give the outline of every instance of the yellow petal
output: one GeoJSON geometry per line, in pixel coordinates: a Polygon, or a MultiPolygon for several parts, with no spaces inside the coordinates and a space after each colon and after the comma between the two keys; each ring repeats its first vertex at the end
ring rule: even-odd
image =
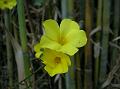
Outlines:
{"type": "Polygon", "coordinates": [[[79,26],[76,22],[71,20],[72,19],[63,19],[60,25],[60,34],[61,36],[65,36],[70,32],[73,30],[79,30],[79,26]]]}
{"type": "Polygon", "coordinates": [[[37,52],[41,51],[40,50],[40,43],[37,43],[34,47],[34,51],[37,52]]]}
{"type": "Polygon", "coordinates": [[[51,68],[52,67],[46,66],[44,68],[52,78],[55,74],[53,73],[53,69],[51,68]]]}
{"type": "Polygon", "coordinates": [[[55,50],[59,49],[61,46],[60,44],[55,41],[54,41],[50,39],[45,35],[43,35],[40,42],[40,47],[43,48],[47,48],[55,50]]]}
{"type": "Polygon", "coordinates": [[[70,44],[66,44],[62,46],[61,49],[57,50],[59,51],[67,54],[71,56],[73,56],[78,50],[74,45],[70,44]]]}
{"type": "Polygon", "coordinates": [[[69,63],[68,65],[67,60],[66,58],[61,58],[61,62],[62,72],[60,73],[64,73],[68,72],[68,67],[69,63]]]}
{"type": "MultiPolygon", "coordinates": [[[[49,66],[45,66],[44,68],[48,73],[51,77],[52,77],[57,74],[65,73],[65,71],[66,71],[67,73],[68,69],[67,71],[66,70],[63,70],[63,65],[59,64],[60,65],[57,65],[54,69],[49,66]]],[[[67,68],[68,68],[68,67],[67,66],[67,68]]]]}
{"type": "Polygon", "coordinates": [[[40,55],[44,52],[40,51],[38,52],[36,52],[35,56],[36,58],[40,58],[40,55]]]}
{"type": "Polygon", "coordinates": [[[66,55],[60,52],[57,52],[53,50],[47,49],[45,49],[43,54],[42,58],[41,58],[43,62],[46,66],[45,67],[46,72],[47,71],[50,76],[54,76],[55,74],[59,74],[68,72],[68,66],[72,64],[71,63],[69,56],[66,55]],[[58,57],[60,58],[60,62],[58,63],[55,62],[55,58],[58,57]]]}
{"type": "Polygon", "coordinates": [[[16,6],[17,2],[16,4],[16,0],[11,0],[13,1],[9,3],[8,8],[11,9],[15,6],[16,6]]]}
{"type": "Polygon", "coordinates": [[[58,64],[53,70],[53,74],[58,74],[63,73],[63,68],[62,64],[58,64]]]}
{"type": "Polygon", "coordinates": [[[45,65],[48,65],[53,68],[54,66],[55,68],[55,64],[54,59],[56,57],[55,54],[56,56],[55,52],[51,51],[53,50],[50,51],[49,49],[45,49],[42,57],[41,58],[41,59],[45,65]]]}
{"type": "Polygon", "coordinates": [[[5,8],[12,9],[15,5],[16,7],[16,0],[7,0],[8,1],[5,0],[1,0],[0,3],[0,8],[3,9],[7,9],[5,8]],[[6,1],[6,3],[4,2],[6,1]]]}
{"type": "Polygon", "coordinates": [[[66,60],[62,59],[61,58],[61,63],[56,66],[52,71],[52,75],[64,73],[68,72],[68,66],[66,60]]]}
{"type": "Polygon", "coordinates": [[[71,61],[69,56],[65,55],[62,56],[64,61],[65,59],[69,67],[70,65],[71,67],[71,61]]]}
{"type": "Polygon", "coordinates": [[[77,46],[77,47],[81,47],[85,45],[87,43],[87,39],[85,31],[81,30],[79,32],[79,37],[80,35],[79,39],[80,37],[78,45],[77,46]]]}
{"type": "Polygon", "coordinates": [[[5,4],[4,6],[3,0],[0,0],[0,9],[5,9],[5,4]]]}
{"type": "Polygon", "coordinates": [[[45,32],[45,35],[52,40],[57,41],[59,37],[60,33],[59,26],[55,20],[50,19],[45,21],[44,20],[43,24],[45,32]]]}
{"type": "Polygon", "coordinates": [[[65,39],[66,38],[67,39],[67,43],[74,45],[76,47],[81,47],[85,45],[87,41],[87,37],[86,36],[85,31],[81,30],[74,30],[70,32],[66,35],[65,39]]]}
{"type": "Polygon", "coordinates": [[[54,59],[56,57],[60,57],[61,59],[66,61],[66,62],[70,67],[71,64],[70,57],[67,55],[61,52],[55,51],[56,50],[45,49],[44,53],[46,51],[45,55],[47,53],[49,53],[45,56],[49,55],[54,56],[54,59]],[[51,54],[52,54],[53,55],[51,55],[51,54]]]}

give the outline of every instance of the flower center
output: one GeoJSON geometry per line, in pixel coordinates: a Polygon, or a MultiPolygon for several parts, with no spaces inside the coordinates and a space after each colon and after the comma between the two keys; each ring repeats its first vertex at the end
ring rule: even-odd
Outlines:
{"type": "Polygon", "coordinates": [[[64,45],[66,43],[66,39],[64,37],[60,37],[59,39],[59,43],[62,45],[64,45]]]}
{"type": "Polygon", "coordinates": [[[61,62],[61,58],[60,57],[56,57],[54,61],[55,63],[56,64],[62,63],[61,62]]]}

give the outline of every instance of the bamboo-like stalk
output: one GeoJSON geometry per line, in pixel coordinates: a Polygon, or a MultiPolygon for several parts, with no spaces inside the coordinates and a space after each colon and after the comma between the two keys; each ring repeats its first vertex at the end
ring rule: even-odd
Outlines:
{"type": "MultiPolygon", "coordinates": [[[[95,57],[95,68],[94,68],[94,88],[97,89],[99,86],[98,86],[98,77],[99,77],[99,64],[100,64],[100,60],[99,57],[100,57],[100,52],[95,52],[95,49],[94,52],[96,56],[94,56],[95,57]],[[98,53],[97,55],[96,53],[98,53]]],[[[98,0],[98,10],[97,10],[97,25],[96,25],[97,28],[101,29],[101,26],[102,26],[102,0],[98,0]]],[[[100,41],[100,33],[98,33],[96,34],[96,40],[98,42],[98,45],[100,43],[99,41],[100,41]]],[[[96,50],[96,51],[100,51],[100,48],[98,48],[98,50],[96,50]]],[[[94,45],[95,46],[95,45],[94,45]]],[[[100,46],[100,45],[99,45],[100,46]]]]}
{"type": "MultiPolygon", "coordinates": [[[[25,16],[24,2],[24,0],[17,0],[17,8],[18,16],[19,28],[20,36],[21,44],[23,52],[24,58],[24,63],[25,73],[25,77],[27,77],[31,74],[30,69],[30,62],[28,54],[27,43],[27,36],[26,29],[25,16]]],[[[28,86],[30,85],[29,79],[27,82],[28,86]]]]}
{"type": "MultiPolygon", "coordinates": [[[[6,32],[6,42],[7,56],[7,62],[8,68],[7,66],[8,71],[9,81],[9,87],[12,89],[13,85],[13,60],[12,49],[10,41],[7,35],[8,35],[6,32]]],[[[10,11],[6,10],[5,11],[4,15],[5,29],[11,32],[11,28],[10,21],[11,21],[10,16],[10,11]]]]}
{"type": "Polygon", "coordinates": [[[67,16],[67,0],[61,0],[61,6],[62,18],[66,18],[67,16]]]}
{"type": "Polygon", "coordinates": [[[69,69],[68,74],[67,72],[65,76],[66,78],[66,83],[65,81],[66,85],[66,89],[76,89],[75,86],[75,74],[74,70],[75,72],[74,68],[75,70],[74,61],[74,57],[71,57],[71,63],[72,63],[69,69]]]}
{"type": "MultiPolygon", "coordinates": [[[[71,60],[72,64],[70,68],[69,67],[69,72],[65,75],[65,79],[66,83],[65,81],[66,85],[66,89],[75,89],[75,80],[74,67],[74,57],[72,57],[71,60]]],[[[74,4],[73,0],[63,0],[61,1],[61,5],[62,9],[61,7],[62,13],[62,18],[71,18],[73,13],[73,2],[74,4]]]]}
{"type": "Polygon", "coordinates": [[[78,52],[77,54],[76,52],[75,58],[76,62],[75,60],[76,68],[77,71],[76,72],[76,83],[77,89],[82,89],[82,83],[83,85],[81,78],[81,72],[80,59],[80,52],[78,52]]]}
{"type": "Polygon", "coordinates": [[[93,20],[92,15],[93,17],[92,12],[93,8],[92,7],[92,3],[93,5],[92,1],[88,0],[85,0],[85,29],[87,34],[88,40],[87,45],[85,47],[85,60],[84,69],[85,67],[84,72],[85,70],[84,75],[84,89],[93,89],[92,73],[92,45],[90,41],[89,34],[91,32],[92,28],[92,18],[93,20]]]}
{"type": "Polygon", "coordinates": [[[99,80],[100,84],[104,82],[106,75],[107,70],[108,56],[108,48],[109,44],[108,46],[109,42],[109,33],[110,27],[109,29],[110,15],[110,1],[108,0],[103,0],[103,12],[102,16],[103,14],[102,23],[102,30],[103,28],[102,33],[102,41],[101,39],[102,44],[101,45],[102,47],[100,61],[100,67],[99,80]]]}
{"type": "Polygon", "coordinates": [[[81,0],[79,1],[80,3],[80,7],[79,5],[80,9],[80,19],[83,20],[84,20],[85,14],[85,0],[81,0]]]}
{"type": "MultiPolygon", "coordinates": [[[[114,17],[113,30],[114,35],[113,38],[114,40],[118,35],[119,31],[120,17],[119,18],[120,14],[120,9],[119,11],[120,5],[120,0],[115,0],[114,3],[114,17]]],[[[116,62],[116,58],[117,60],[119,53],[118,55],[118,50],[114,47],[112,47],[112,51],[110,52],[112,52],[111,59],[111,67],[112,69],[115,64],[116,62]]],[[[114,42],[116,44],[119,42],[116,42],[118,41],[114,42]]]]}
{"type": "Polygon", "coordinates": [[[73,18],[73,14],[74,4],[74,0],[67,0],[67,17],[72,19],[73,18]]]}
{"type": "MultiPolygon", "coordinates": [[[[83,48],[78,51],[80,52],[76,54],[76,59],[75,57],[76,63],[76,67],[80,69],[79,70],[77,69],[76,73],[76,77],[77,89],[83,89],[84,84],[83,80],[84,78],[84,74],[83,76],[84,72],[84,67],[83,69],[84,63],[84,58],[83,60],[84,56],[83,53],[84,55],[84,48],[83,48]]],[[[83,24],[85,23],[83,23],[85,16],[85,0],[79,0],[80,4],[79,3],[80,13],[80,29],[84,29],[84,25],[83,24]]]]}

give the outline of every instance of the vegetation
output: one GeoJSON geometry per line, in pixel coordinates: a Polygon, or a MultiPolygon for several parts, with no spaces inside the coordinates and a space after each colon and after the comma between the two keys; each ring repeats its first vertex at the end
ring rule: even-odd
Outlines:
{"type": "Polygon", "coordinates": [[[0,1],[0,89],[120,89],[120,43],[119,44],[120,36],[120,0],[17,0],[17,4],[15,0],[10,0],[6,1],[0,1]],[[76,21],[80,26],[81,30],[83,29],[87,35],[87,43],[84,47],[80,48],[78,52],[73,56],[71,58],[71,66],[69,66],[69,71],[66,73],[56,75],[52,77],[45,71],[44,66],[41,59],[35,57],[35,53],[34,46],[39,42],[41,37],[42,37],[44,32],[42,22],[48,19],[56,20],[59,24],[65,18],[67,18],[76,21]]]}

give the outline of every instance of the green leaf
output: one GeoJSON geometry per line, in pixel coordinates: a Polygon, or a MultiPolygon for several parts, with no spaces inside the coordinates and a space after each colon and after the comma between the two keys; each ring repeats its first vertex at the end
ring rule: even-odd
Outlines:
{"type": "MultiPolygon", "coordinates": [[[[20,81],[24,80],[25,76],[24,71],[24,65],[23,52],[21,46],[19,44],[12,35],[11,33],[6,30],[7,36],[7,38],[11,38],[9,39],[12,45],[14,51],[16,63],[17,63],[18,77],[19,82],[22,82],[20,81]]],[[[19,89],[24,89],[25,87],[25,85],[23,85],[19,84],[19,89]]]]}

